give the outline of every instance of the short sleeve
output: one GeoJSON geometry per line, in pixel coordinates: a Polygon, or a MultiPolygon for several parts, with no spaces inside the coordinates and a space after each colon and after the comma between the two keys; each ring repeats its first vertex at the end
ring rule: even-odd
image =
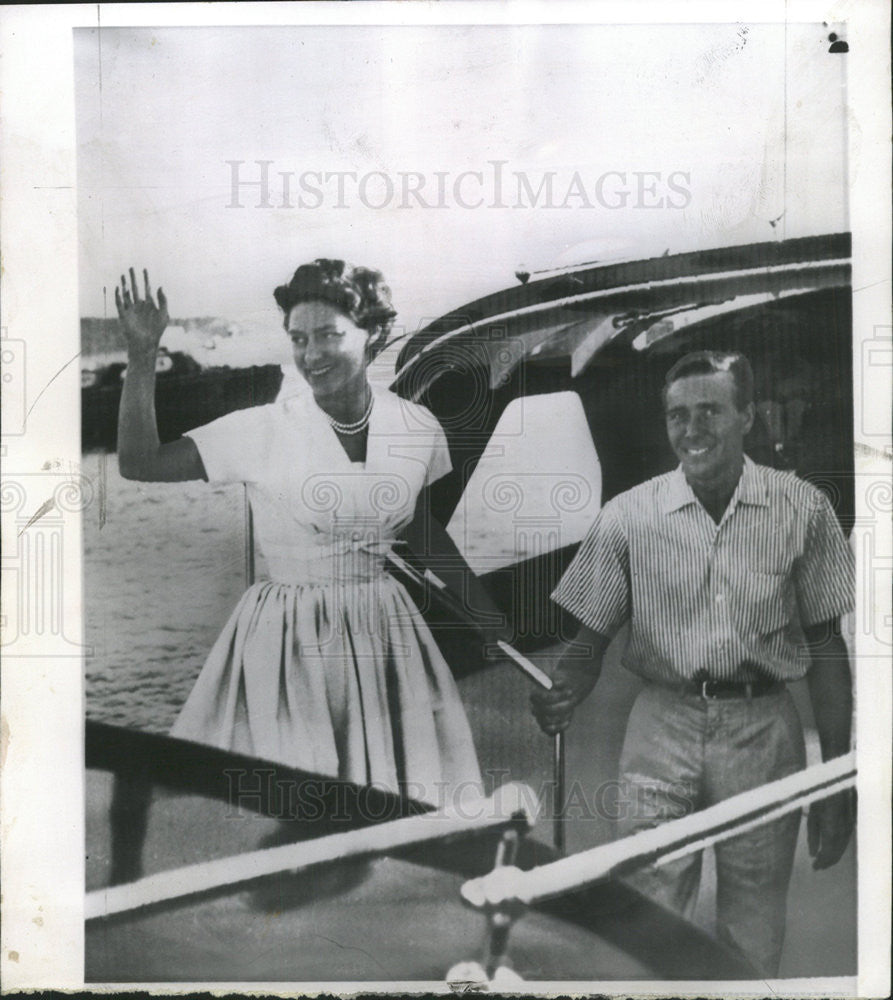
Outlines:
{"type": "Polygon", "coordinates": [[[434,422],[432,446],[425,477],[425,487],[446,475],[452,470],[452,466],[449,451],[445,434],[439,423],[434,422]]]}
{"type": "Polygon", "coordinates": [[[570,613],[581,623],[596,632],[611,637],[630,616],[630,591],[628,542],[621,512],[613,501],[600,511],[551,598],[570,613]]]}
{"type": "Polygon", "coordinates": [[[209,423],[189,431],[185,435],[193,440],[199,452],[209,482],[216,483],[256,482],[261,474],[266,463],[268,449],[266,407],[253,407],[232,412],[209,423]]]}
{"type": "Polygon", "coordinates": [[[855,562],[853,553],[845,538],[828,500],[824,494],[816,489],[812,494],[815,500],[810,515],[803,552],[795,564],[794,576],[801,626],[807,627],[839,617],[854,609],[855,575],[855,562]]]}

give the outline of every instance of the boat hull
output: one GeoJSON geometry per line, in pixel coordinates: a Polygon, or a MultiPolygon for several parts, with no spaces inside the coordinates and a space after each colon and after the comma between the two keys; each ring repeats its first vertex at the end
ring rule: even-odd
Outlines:
{"type": "MultiPolygon", "coordinates": [[[[240,368],[218,368],[180,373],[175,371],[157,378],[155,400],[159,436],[162,442],[173,441],[188,431],[235,410],[272,402],[277,397],[284,375],[278,364],[240,368]]],[[[82,451],[116,450],[118,412],[120,403],[122,384],[120,375],[124,365],[116,365],[114,370],[104,373],[99,383],[81,390],[82,451]]]]}

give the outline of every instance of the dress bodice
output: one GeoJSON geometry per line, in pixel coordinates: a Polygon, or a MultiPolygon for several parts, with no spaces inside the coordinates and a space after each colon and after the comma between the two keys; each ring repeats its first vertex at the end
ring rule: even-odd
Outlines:
{"type": "Polygon", "coordinates": [[[307,391],[269,405],[237,411],[189,433],[200,452],[210,482],[246,482],[254,515],[256,537],[273,581],[298,584],[321,584],[373,579],[380,572],[388,549],[413,516],[420,489],[451,469],[443,430],[425,408],[377,390],[368,432],[366,463],[351,463],[331,426],[307,391]]]}

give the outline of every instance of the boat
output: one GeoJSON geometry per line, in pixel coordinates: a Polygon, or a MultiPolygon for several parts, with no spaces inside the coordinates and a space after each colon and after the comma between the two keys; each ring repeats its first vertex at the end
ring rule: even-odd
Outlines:
{"type": "MultiPolygon", "coordinates": [[[[460,503],[512,402],[544,402],[545,421],[555,418],[547,402],[573,396],[585,416],[584,444],[598,459],[600,496],[594,498],[592,511],[615,495],[676,465],[663,428],[661,388],[666,370],[687,351],[710,348],[743,351],[754,368],[757,418],[744,448],[755,461],[794,472],[825,490],[845,531],[851,531],[854,514],[851,234],[840,233],[616,262],[592,262],[534,273],[518,272],[515,284],[452,310],[409,338],[399,354],[392,390],[427,407],[439,418],[448,438],[454,472],[433,486],[432,506],[444,525],[461,512],[460,503]]],[[[480,573],[481,582],[514,627],[512,642],[522,648],[537,648],[572,630],[572,622],[547,599],[577,548],[579,537],[480,573]]],[[[560,419],[544,432],[544,457],[567,430],[560,419]]]]}
{"type": "MultiPolygon", "coordinates": [[[[524,833],[530,820],[511,797],[491,817],[473,812],[457,822],[413,800],[176,739],[88,721],[86,726],[87,820],[85,979],[86,983],[363,982],[443,981],[454,966],[484,959],[493,930],[486,915],[462,903],[462,884],[491,872],[506,834],[524,833]],[[293,852],[279,869],[257,874],[278,849],[293,852]],[[300,855],[311,851],[328,859],[307,868],[300,855]],[[428,816],[433,818],[421,834],[406,833],[428,816]],[[349,851],[347,843],[365,833],[360,850],[349,851]],[[379,846],[377,840],[392,838],[393,848],[379,846]]],[[[753,970],[701,930],[614,880],[539,902],[515,922],[502,961],[524,980],[557,981],[751,978],[753,970]]],[[[525,871],[555,859],[554,850],[530,837],[520,837],[514,863],[525,871]]]]}
{"type": "MultiPolygon", "coordinates": [[[[156,361],[156,386],[155,401],[159,435],[162,442],[173,441],[188,431],[235,410],[271,402],[276,398],[284,376],[279,365],[273,364],[241,367],[204,366],[184,351],[169,351],[161,346],[156,361]]],[[[81,414],[82,452],[99,450],[112,452],[116,449],[118,412],[127,359],[115,358],[95,366],[84,365],[81,371],[81,414]]]]}
{"type": "Polygon", "coordinates": [[[755,976],[745,961],[686,920],[645,898],[616,877],[665,855],[695,850],[855,785],[855,755],[848,755],[743,793],[704,811],[575,855],[572,864],[532,836],[537,807],[533,790],[510,782],[488,798],[464,798],[460,808],[439,808],[372,786],[360,786],[191,742],[88,721],[85,741],[87,828],[85,983],[353,982],[448,982],[453,989],[547,981],[744,980],[755,976]]]}

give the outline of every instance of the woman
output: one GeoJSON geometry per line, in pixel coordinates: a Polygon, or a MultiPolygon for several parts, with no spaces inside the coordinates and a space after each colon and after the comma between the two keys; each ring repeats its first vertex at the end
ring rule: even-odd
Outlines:
{"type": "Polygon", "coordinates": [[[481,781],[470,731],[453,679],[422,617],[401,584],[387,572],[385,556],[412,518],[422,489],[451,469],[444,434],[428,410],[370,386],[365,367],[385,342],[395,313],[381,273],[330,259],[300,266],[289,283],[274,290],[298,369],[310,388],[272,404],[233,412],[168,444],[159,443],[154,412],[155,355],[168,320],[167,301],[160,287],[156,306],[145,270],[142,298],[132,269],[116,291],[116,305],[129,349],[119,418],[118,457],[122,476],[145,481],[246,482],[259,542],[272,578],[248,588],[226,624],[173,728],[171,734],[358,783],[375,784],[431,802],[443,801],[444,789],[481,781]]]}

